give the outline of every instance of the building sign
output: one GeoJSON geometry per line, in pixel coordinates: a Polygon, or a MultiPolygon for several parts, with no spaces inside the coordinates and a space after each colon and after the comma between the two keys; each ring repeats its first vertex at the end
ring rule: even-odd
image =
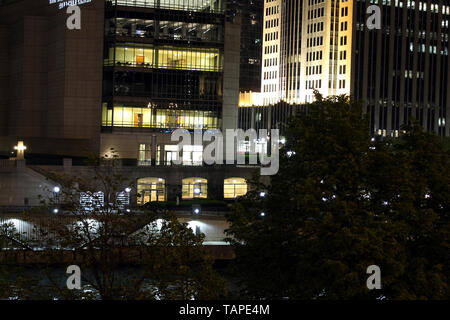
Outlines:
{"type": "Polygon", "coordinates": [[[49,0],[49,5],[58,4],[58,8],[61,9],[72,6],[77,6],[90,3],[93,0],[49,0]]]}

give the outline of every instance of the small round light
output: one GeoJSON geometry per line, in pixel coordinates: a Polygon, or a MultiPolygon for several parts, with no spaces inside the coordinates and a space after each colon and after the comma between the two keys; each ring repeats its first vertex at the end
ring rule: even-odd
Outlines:
{"type": "Polygon", "coordinates": [[[125,192],[128,193],[132,192],[131,191],[131,189],[132,188],[129,187],[125,188],[125,192]]]}
{"type": "Polygon", "coordinates": [[[195,214],[199,214],[200,213],[200,209],[196,208],[194,211],[195,214]]]}
{"type": "Polygon", "coordinates": [[[265,197],[266,193],[264,192],[260,192],[259,196],[260,194],[260,197],[265,197]]]}
{"type": "Polygon", "coordinates": [[[266,214],[263,212],[259,215],[262,217],[265,217],[266,214]]]}
{"type": "Polygon", "coordinates": [[[129,213],[132,211],[130,209],[126,209],[126,212],[129,213]]]}
{"type": "Polygon", "coordinates": [[[53,211],[54,214],[57,214],[59,211],[56,207],[53,211]]]}
{"type": "Polygon", "coordinates": [[[195,188],[194,191],[195,194],[200,194],[201,192],[200,188],[195,188]]]}
{"type": "Polygon", "coordinates": [[[59,193],[61,191],[60,187],[56,186],[53,188],[53,192],[55,193],[59,193]]]}

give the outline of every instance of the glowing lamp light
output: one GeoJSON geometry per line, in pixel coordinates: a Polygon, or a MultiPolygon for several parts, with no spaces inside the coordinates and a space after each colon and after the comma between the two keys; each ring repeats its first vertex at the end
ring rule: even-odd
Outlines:
{"type": "Polygon", "coordinates": [[[263,212],[259,215],[262,217],[265,217],[266,214],[263,212]]]}
{"type": "Polygon", "coordinates": [[[53,192],[55,193],[59,193],[61,191],[60,188],[61,187],[56,186],[53,188],[53,192]]]}
{"type": "Polygon", "coordinates": [[[128,188],[125,188],[125,191],[126,193],[130,193],[132,189],[130,187],[126,187],[128,188]]]}
{"type": "Polygon", "coordinates": [[[265,197],[266,193],[264,192],[260,192],[259,196],[260,194],[260,197],[265,197]]]}
{"type": "Polygon", "coordinates": [[[25,145],[24,146],[22,141],[20,141],[17,146],[14,146],[14,149],[18,151],[24,151],[28,148],[25,145]]]}
{"type": "Polygon", "coordinates": [[[27,148],[24,144],[23,141],[18,141],[18,143],[14,148],[17,152],[17,159],[20,160],[24,160],[24,153],[27,148]]]}
{"type": "Polygon", "coordinates": [[[195,188],[194,191],[195,194],[200,194],[201,192],[200,188],[195,188]]]}
{"type": "Polygon", "coordinates": [[[194,213],[197,214],[201,213],[200,212],[200,210],[201,209],[198,208],[194,209],[194,213]]]}
{"type": "Polygon", "coordinates": [[[53,211],[54,214],[57,214],[59,211],[56,207],[53,211]]]}

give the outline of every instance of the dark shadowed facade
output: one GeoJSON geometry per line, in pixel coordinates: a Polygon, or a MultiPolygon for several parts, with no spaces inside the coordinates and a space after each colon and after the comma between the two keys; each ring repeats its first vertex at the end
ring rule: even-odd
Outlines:
{"type": "Polygon", "coordinates": [[[30,153],[65,155],[71,156],[80,155],[84,152],[98,152],[100,141],[101,99],[102,77],[102,60],[104,13],[104,1],[95,1],[82,7],[82,29],[74,31],[66,29],[66,20],[68,16],[64,10],[58,10],[57,5],[49,5],[48,0],[19,1],[8,1],[1,7],[0,15],[0,152],[5,155],[9,154],[18,140],[24,140],[30,153]]]}

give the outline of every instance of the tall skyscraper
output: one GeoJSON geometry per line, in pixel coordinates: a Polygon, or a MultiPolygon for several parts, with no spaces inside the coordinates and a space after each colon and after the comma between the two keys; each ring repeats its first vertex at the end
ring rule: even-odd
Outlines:
{"type": "Polygon", "coordinates": [[[239,0],[239,9],[241,17],[241,33],[240,80],[239,87],[240,91],[253,92],[259,92],[261,85],[261,75],[262,47],[264,0],[239,0]]]}
{"type": "Polygon", "coordinates": [[[281,102],[292,104],[301,104],[314,101],[314,89],[325,96],[332,95],[349,94],[364,103],[364,109],[371,114],[371,127],[374,134],[397,136],[401,126],[413,117],[419,120],[424,129],[437,132],[442,136],[449,135],[448,113],[450,84],[448,80],[450,69],[448,61],[449,41],[449,2],[440,0],[417,1],[395,0],[364,1],[342,0],[264,0],[264,24],[261,99],[263,105],[271,105],[281,102]]]}

